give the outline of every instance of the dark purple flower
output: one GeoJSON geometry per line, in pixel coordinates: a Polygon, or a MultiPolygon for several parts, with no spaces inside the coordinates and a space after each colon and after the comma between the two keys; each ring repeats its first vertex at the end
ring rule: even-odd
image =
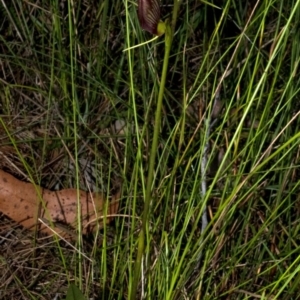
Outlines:
{"type": "Polygon", "coordinates": [[[158,31],[157,27],[160,20],[160,1],[158,0],[138,0],[138,16],[141,27],[152,34],[158,35],[158,31]]]}

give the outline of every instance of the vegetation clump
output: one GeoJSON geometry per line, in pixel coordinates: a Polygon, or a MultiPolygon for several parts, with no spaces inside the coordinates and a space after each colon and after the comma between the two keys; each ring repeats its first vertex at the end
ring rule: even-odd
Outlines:
{"type": "MultiPolygon", "coordinates": [[[[30,1],[1,1],[0,57],[0,171],[24,183],[54,192],[65,189],[101,194],[105,201],[118,194],[118,211],[111,211],[109,205],[104,205],[101,221],[92,236],[82,235],[80,223],[73,229],[77,239],[71,242],[61,237],[52,238],[27,231],[1,210],[0,227],[0,299],[63,299],[78,290],[87,299],[298,299],[299,289],[298,231],[299,227],[299,119],[300,112],[299,87],[300,1],[159,1],[147,7],[147,1],[30,1]],[[141,16],[138,7],[143,2],[145,8],[156,8],[148,23],[150,14],[141,16]]],[[[80,208],[76,217],[80,220],[80,208]]],[[[36,211],[36,223],[40,219],[36,211]]]]}

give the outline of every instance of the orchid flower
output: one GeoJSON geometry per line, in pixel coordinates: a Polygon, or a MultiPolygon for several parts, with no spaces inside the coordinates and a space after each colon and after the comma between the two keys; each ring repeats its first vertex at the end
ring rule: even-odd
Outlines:
{"type": "Polygon", "coordinates": [[[138,16],[140,24],[142,28],[152,34],[160,36],[161,35],[165,32],[165,23],[161,21],[160,20],[160,0],[138,0],[138,16]]]}

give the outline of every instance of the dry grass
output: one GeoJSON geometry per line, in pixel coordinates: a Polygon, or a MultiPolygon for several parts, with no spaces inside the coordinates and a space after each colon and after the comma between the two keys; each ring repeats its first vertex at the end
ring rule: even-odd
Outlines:
{"type": "MultiPolygon", "coordinates": [[[[0,231],[1,259],[0,266],[1,274],[0,295],[2,299],[65,299],[66,290],[70,283],[74,282],[75,271],[77,262],[75,258],[78,250],[64,241],[60,241],[60,248],[52,238],[42,237],[33,240],[33,233],[20,228],[12,221],[1,215],[0,231]]],[[[99,293],[103,288],[99,280],[100,267],[90,255],[93,251],[93,244],[90,240],[86,240],[82,252],[84,253],[82,263],[84,267],[83,278],[87,279],[82,283],[89,291],[89,296],[98,299],[99,293]],[[93,276],[94,280],[90,282],[91,272],[94,272],[93,276]]],[[[114,233],[111,229],[108,236],[112,243],[114,233]]],[[[102,237],[98,238],[97,246],[101,249],[102,237]]]]}

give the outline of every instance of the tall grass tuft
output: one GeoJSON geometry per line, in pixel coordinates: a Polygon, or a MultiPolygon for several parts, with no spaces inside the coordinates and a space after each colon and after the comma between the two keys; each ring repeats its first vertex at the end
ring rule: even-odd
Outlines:
{"type": "Polygon", "coordinates": [[[1,299],[64,299],[69,286],[75,284],[88,299],[252,299],[299,299],[299,159],[300,155],[299,44],[300,1],[161,1],[161,18],[168,21],[172,29],[172,40],[169,55],[165,56],[165,36],[146,42],[154,37],[140,28],[136,3],[132,1],[44,1],[28,2],[2,0],[0,8],[2,17],[0,31],[0,102],[1,168],[21,179],[52,189],[74,187],[105,192],[107,198],[122,188],[119,213],[112,224],[100,228],[95,237],[82,237],[79,225],[77,231],[78,239],[73,248],[63,241],[46,239],[21,230],[2,216],[0,220],[0,250],[1,299]]]}

